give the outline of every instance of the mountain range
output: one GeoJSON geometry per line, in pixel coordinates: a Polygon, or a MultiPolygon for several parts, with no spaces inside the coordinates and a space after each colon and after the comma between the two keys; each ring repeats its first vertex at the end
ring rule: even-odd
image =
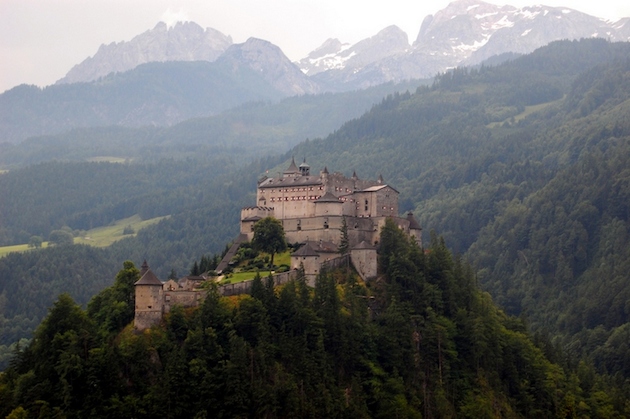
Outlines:
{"type": "MultiPolygon", "coordinates": [[[[475,0],[456,0],[435,14],[425,17],[414,41],[410,44],[408,35],[396,26],[389,26],[371,37],[351,45],[332,38],[294,64],[318,86],[301,92],[302,86],[287,93],[309,93],[325,90],[345,90],[365,87],[385,82],[432,77],[438,72],[461,65],[475,65],[491,57],[509,52],[523,54],[556,40],[601,37],[614,42],[630,40],[630,17],[612,22],[568,8],[539,5],[522,7],[500,6],[475,0]]],[[[169,28],[161,21],[156,27],[141,34],[128,41],[101,46],[95,55],[74,66],[58,83],[89,82],[114,72],[124,72],[146,62],[216,60],[233,45],[231,37],[211,28],[204,29],[193,22],[181,22],[169,28]]],[[[265,67],[264,63],[269,57],[250,55],[250,59],[263,59],[257,65],[259,69],[265,67]]],[[[276,57],[282,66],[286,67],[283,57],[276,57]]]]}
{"type": "Polygon", "coordinates": [[[101,46],[96,54],[74,67],[57,84],[43,88],[21,85],[0,94],[0,142],[18,143],[29,137],[59,133],[81,127],[118,125],[128,127],[151,126],[170,126],[191,118],[207,117],[251,101],[275,102],[289,96],[357,90],[390,82],[432,78],[437,74],[462,65],[475,65],[486,61],[494,64],[519,54],[527,53],[554,40],[603,37],[611,41],[626,41],[630,39],[630,19],[626,18],[613,23],[571,9],[542,6],[525,7],[499,6],[472,0],[457,0],[435,14],[425,17],[414,42],[410,44],[407,34],[395,26],[387,27],[372,37],[350,46],[332,38],[297,63],[291,62],[278,46],[261,39],[251,38],[240,44],[233,44],[231,38],[211,28],[204,29],[191,21],[170,27],[163,23],[129,41],[101,46]]]}

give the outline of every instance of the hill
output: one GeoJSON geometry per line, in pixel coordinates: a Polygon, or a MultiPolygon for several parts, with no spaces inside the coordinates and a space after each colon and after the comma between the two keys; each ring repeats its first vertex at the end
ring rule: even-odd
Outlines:
{"type": "Polygon", "coordinates": [[[71,161],[85,161],[91,159],[115,158],[119,160],[146,163],[155,163],[163,159],[197,159],[201,156],[211,156],[216,159],[226,159],[239,165],[249,163],[252,159],[265,155],[281,153],[307,138],[323,137],[337,129],[345,122],[361,115],[388,94],[413,90],[430,81],[409,81],[396,84],[390,83],[363,90],[344,93],[294,96],[277,102],[261,101],[241,105],[212,116],[189,119],[169,127],[148,127],[134,128],[117,126],[82,128],[77,128],[58,134],[29,138],[18,144],[0,143],[0,168],[14,168],[52,160],[71,161]]]}
{"type": "Polygon", "coordinates": [[[202,307],[188,310],[175,307],[160,326],[135,334],[130,323],[134,309],[133,284],[140,275],[132,262],[125,262],[113,285],[95,296],[84,311],[67,295],[60,296],[38,329],[33,340],[0,378],[0,415],[42,415],[51,412],[72,416],[111,417],[374,417],[552,417],[579,412],[595,417],[626,414],[627,395],[584,366],[573,369],[554,364],[530,339],[521,323],[498,310],[487,295],[475,288],[473,271],[447,251],[443,243],[435,237],[426,256],[391,222],[384,225],[381,252],[382,278],[375,283],[361,284],[354,272],[341,270],[320,274],[312,291],[299,279],[276,291],[258,279],[250,294],[235,298],[221,297],[211,288],[202,307]]]}
{"type": "Polygon", "coordinates": [[[397,186],[408,202],[401,209],[413,209],[423,226],[443,233],[446,243],[480,269],[479,281],[509,313],[526,317],[534,330],[552,334],[574,357],[592,356],[601,370],[630,376],[630,370],[621,360],[629,356],[623,342],[630,320],[627,303],[630,290],[625,269],[627,244],[626,174],[630,128],[626,118],[630,96],[626,81],[630,69],[628,44],[613,44],[595,40],[558,42],[500,66],[474,70],[458,69],[437,78],[433,88],[419,88],[416,94],[392,96],[358,120],[349,123],[328,138],[299,145],[294,154],[312,156],[311,163],[382,171],[387,182],[397,186]]]}
{"type": "Polygon", "coordinates": [[[22,85],[0,94],[0,138],[7,142],[18,142],[30,136],[59,133],[77,127],[116,125],[136,127],[148,125],[167,126],[190,118],[211,115],[247,102],[277,100],[287,95],[270,84],[260,72],[245,65],[235,65],[234,61],[196,62],[171,62],[143,64],[127,72],[111,74],[94,82],[53,85],[42,89],[34,86],[22,85]]]}

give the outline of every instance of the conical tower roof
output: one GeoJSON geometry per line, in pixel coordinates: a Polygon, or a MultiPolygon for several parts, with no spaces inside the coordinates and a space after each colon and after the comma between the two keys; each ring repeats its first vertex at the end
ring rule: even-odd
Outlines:
{"type": "Polygon", "coordinates": [[[301,247],[296,251],[291,254],[291,256],[302,257],[306,257],[319,256],[317,252],[311,247],[309,243],[306,243],[305,245],[301,247]]]}
{"type": "Polygon", "coordinates": [[[330,202],[338,203],[342,203],[344,202],[340,201],[338,197],[337,197],[329,191],[328,190],[325,194],[313,202],[317,203],[330,202]]]}
{"type": "Polygon", "coordinates": [[[141,266],[141,269],[139,274],[140,276],[141,279],[142,277],[149,269],[148,262],[147,264],[146,258],[141,266]]]}
{"type": "Polygon", "coordinates": [[[290,165],[283,173],[288,175],[292,174],[296,174],[300,173],[300,172],[295,162],[294,157],[292,157],[292,160],[290,165]]]}
{"type": "Polygon", "coordinates": [[[163,284],[157,277],[149,268],[143,276],[134,284],[134,286],[141,285],[149,285],[162,286],[163,284]]]}
{"type": "Polygon", "coordinates": [[[407,215],[407,219],[409,222],[409,228],[411,229],[418,230],[422,230],[422,228],[416,219],[411,211],[409,211],[407,215]]]}

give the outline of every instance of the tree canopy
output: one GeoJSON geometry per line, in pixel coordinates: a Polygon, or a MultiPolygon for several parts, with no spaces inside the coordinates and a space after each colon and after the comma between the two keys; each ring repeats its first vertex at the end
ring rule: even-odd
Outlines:
{"type": "Polygon", "coordinates": [[[257,250],[265,252],[270,254],[270,270],[273,266],[274,255],[287,249],[287,244],[285,238],[284,230],[281,221],[273,217],[266,217],[256,222],[254,226],[254,234],[252,242],[253,247],[257,250]]]}

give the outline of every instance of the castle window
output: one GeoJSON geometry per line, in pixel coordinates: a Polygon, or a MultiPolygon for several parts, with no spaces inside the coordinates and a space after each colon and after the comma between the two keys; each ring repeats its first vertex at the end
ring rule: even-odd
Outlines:
{"type": "Polygon", "coordinates": [[[152,309],[152,306],[148,306],[148,309],[152,309]]]}
{"type": "Polygon", "coordinates": [[[367,211],[368,209],[368,205],[365,205],[364,210],[367,211]]]}
{"type": "Polygon", "coordinates": [[[325,221],[323,227],[326,229],[330,228],[329,227],[328,223],[329,222],[325,221]]]}

